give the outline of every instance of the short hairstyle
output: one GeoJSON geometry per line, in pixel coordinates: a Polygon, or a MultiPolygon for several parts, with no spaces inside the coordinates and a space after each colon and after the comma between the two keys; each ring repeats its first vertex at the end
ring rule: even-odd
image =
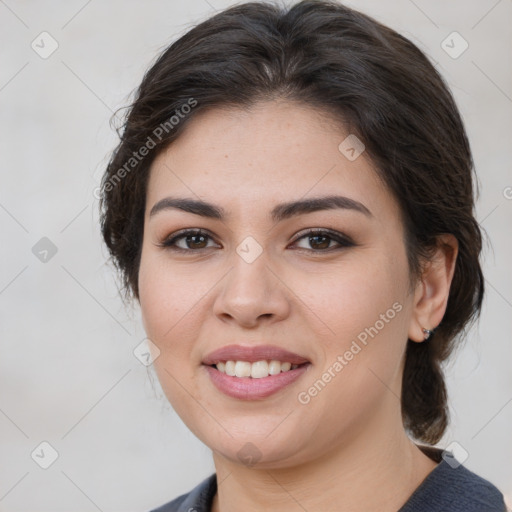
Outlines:
{"type": "Polygon", "coordinates": [[[164,50],[145,75],[125,116],[118,145],[111,157],[101,183],[100,216],[102,235],[121,279],[125,297],[139,298],[138,281],[148,174],[154,158],[178,137],[199,112],[216,107],[247,108],[261,100],[283,99],[315,108],[328,119],[338,120],[348,133],[355,134],[365,145],[365,153],[377,174],[399,205],[403,223],[411,286],[416,282],[438,243],[438,234],[451,233],[457,238],[459,249],[445,314],[430,340],[424,344],[407,340],[401,398],[403,426],[416,440],[436,444],[445,432],[449,419],[446,388],[441,366],[480,313],[484,290],[484,281],[479,259],[482,246],[482,234],[474,215],[474,204],[478,191],[473,183],[473,161],[463,122],[447,85],[424,54],[409,40],[368,16],[333,1],[304,0],[288,8],[263,2],[251,2],[231,7],[198,24],[164,50]]]}

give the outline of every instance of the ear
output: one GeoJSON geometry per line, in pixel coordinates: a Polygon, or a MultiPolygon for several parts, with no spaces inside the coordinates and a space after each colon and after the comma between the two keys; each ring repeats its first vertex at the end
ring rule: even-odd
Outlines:
{"type": "Polygon", "coordinates": [[[452,234],[438,235],[438,245],[433,258],[426,263],[414,293],[414,300],[408,336],[412,341],[423,342],[425,338],[422,328],[432,330],[440,324],[446,309],[458,251],[458,242],[452,234]]]}

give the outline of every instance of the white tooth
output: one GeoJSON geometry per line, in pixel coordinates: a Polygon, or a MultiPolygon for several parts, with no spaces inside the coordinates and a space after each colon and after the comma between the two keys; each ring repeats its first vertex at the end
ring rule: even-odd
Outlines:
{"type": "Polygon", "coordinates": [[[298,368],[299,365],[295,364],[291,366],[291,369],[295,369],[298,368]]]}
{"type": "Polygon", "coordinates": [[[277,360],[271,360],[269,364],[269,366],[268,371],[270,375],[276,375],[280,373],[281,371],[281,362],[277,360]]]}
{"type": "Polygon", "coordinates": [[[223,373],[225,373],[225,369],[226,365],[224,362],[218,362],[216,365],[217,370],[218,370],[223,373]]]}
{"type": "Polygon", "coordinates": [[[256,362],[252,363],[251,370],[251,377],[254,378],[261,378],[266,377],[269,375],[268,370],[268,364],[266,360],[256,362]]]}
{"type": "Polygon", "coordinates": [[[227,361],[225,365],[225,373],[230,376],[235,376],[235,361],[227,361]]]}
{"type": "Polygon", "coordinates": [[[281,371],[284,372],[290,370],[291,366],[291,363],[287,362],[283,362],[285,363],[281,363],[281,371]]]}
{"type": "Polygon", "coordinates": [[[251,363],[246,361],[236,361],[235,366],[235,375],[238,377],[250,377],[251,373],[251,363]]]}

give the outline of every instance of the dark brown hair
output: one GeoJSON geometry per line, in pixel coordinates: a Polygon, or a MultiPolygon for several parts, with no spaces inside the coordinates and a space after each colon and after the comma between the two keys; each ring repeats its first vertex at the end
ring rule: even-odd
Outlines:
{"type": "Polygon", "coordinates": [[[409,40],[369,17],[335,2],[306,0],[287,8],[261,2],[245,3],[222,11],[193,28],[166,49],[147,72],[126,115],[119,143],[112,156],[102,181],[100,202],[102,235],[121,277],[126,298],[131,295],[138,299],[138,274],[142,242],[147,180],[151,164],[158,153],[176,139],[196,114],[209,108],[223,106],[247,108],[258,101],[279,98],[310,106],[341,122],[346,129],[362,140],[379,177],[398,202],[402,214],[411,281],[415,283],[440,234],[452,233],[458,241],[459,251],[445,316],[427,343],[408,342],[402,388],[402,415],[405,428],[418,440],[432,444],[439,441],[448,424],[447,396],[441,366],[480,312],[484,289],[484,281],[479,261],[483,236],[474,217],[473,162],[463,123],[448,87],[424,54],[409,40]]]}

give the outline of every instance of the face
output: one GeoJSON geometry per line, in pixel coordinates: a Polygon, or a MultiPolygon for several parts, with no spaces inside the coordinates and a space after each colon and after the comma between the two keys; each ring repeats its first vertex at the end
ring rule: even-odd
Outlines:
{"type": "Polygon", "coordinates": [[[408,267],[398,204],[377,177],[364,152],[354,160],[352,152],[338,149],[348,134],[313,109],[288,102],[264,102],[247,111],[216,109],[201,113],[187,127],[183,135],[153,162],[148,183],[142,252],[139,275],[139,296],[143,322],[148,337],[158,349],[154,367],[167,398],[191,431],[221,457],[241,463],[251,457],[263,467],[285,467],[312,460],[337,448],[345,447],[364,432],[395,421],[400,392],[402,362],[410,324],[413,298],[409,293],[408,267]],[[169,202],[169,198],[208,202],[216,208],[195,208],[169,202]],[[327,204],[309,201],[329,196],[342,197],[327,204]],[[278,205],[303,202],[287,209],[278,205]]]}

